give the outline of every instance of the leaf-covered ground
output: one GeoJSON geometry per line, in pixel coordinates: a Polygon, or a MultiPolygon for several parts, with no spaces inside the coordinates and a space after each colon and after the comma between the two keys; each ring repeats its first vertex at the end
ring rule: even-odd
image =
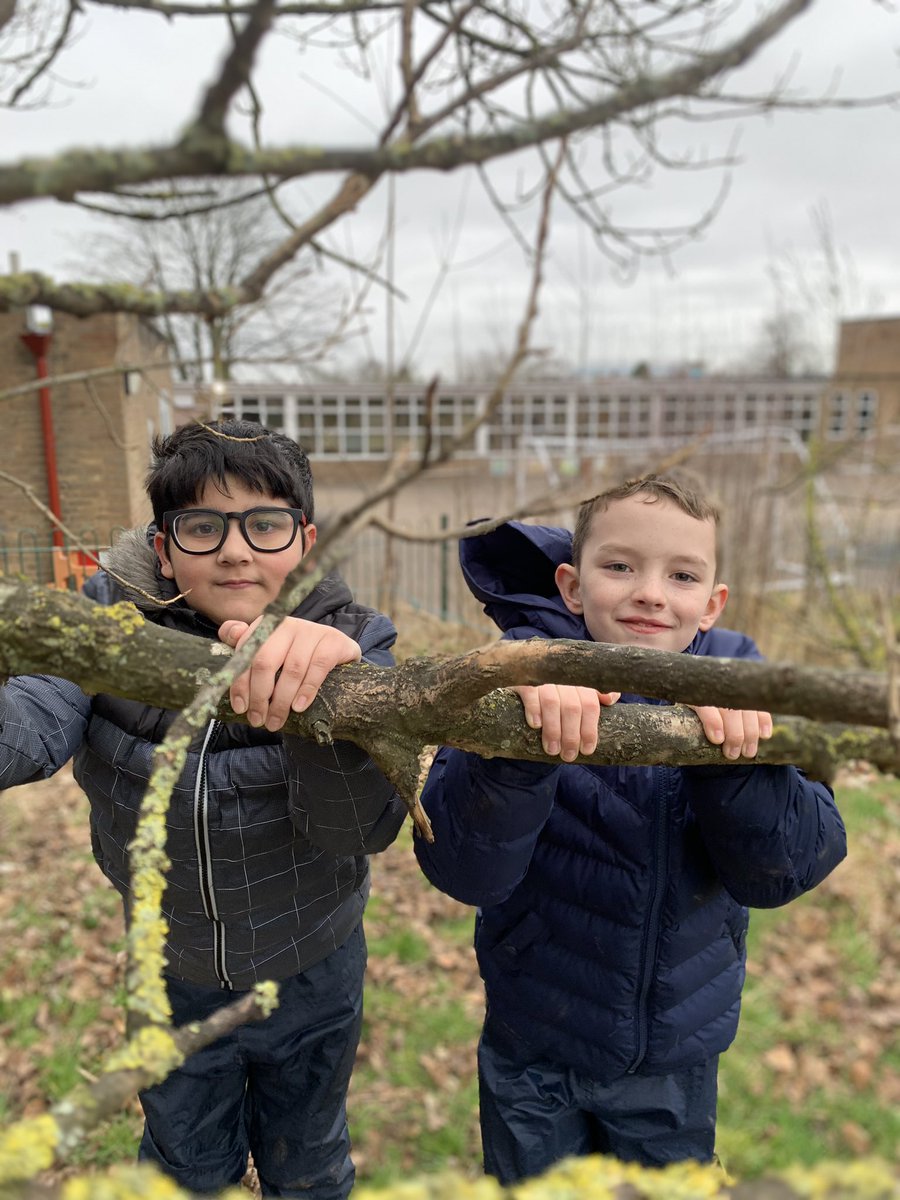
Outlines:
{"type": "MultiPolygon", "coordinates": [[[[844,781],[839,793],[853,844],[850,858],[819,891],[780,912],[755,914],[744,1019],[738,1043],[723,1060],[719,1142],[728,1167],[742,1176],[782,1162],[871,1153],[900,1158],[900,833],[900,784],[858,772],[844,781]]],[[[0,1121],[38,1112],[96,1069],[99,1059],[122,1038],[122,936],[119,903],[90,858],[86,802],[66,769],[52,780],[4,793],[0,813],[0,1121]]],[[[351,1093],[352,1126],[360,1178],[379,1182],[452,1164],[474,1174],[479,1170],[474,1050],[483,997],[470,946],[472,912],[430,889],[417,870],[407,829],[393,847],[375,861],[373,897],[367,919],[370,956],[364,1038],[351,1093]]],[[[140,1124],[136,1103],[78,1154],[80,1164],[98,1165],[133,1156],[140,1124]]]]}

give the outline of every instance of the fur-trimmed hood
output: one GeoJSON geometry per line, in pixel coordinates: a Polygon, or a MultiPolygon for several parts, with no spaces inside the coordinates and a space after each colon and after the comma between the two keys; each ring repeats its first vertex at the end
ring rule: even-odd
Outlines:
{"type": "Polygon", "coordinates": [[[101,561],[104,568],[119,578],[110,580],[111,584],[118,587],[124,596],[143,611],[155,611],[159,607],[150,597],[163,601],[171,601],[178,592],[174,581],[166,579],[161,573],[159,559],[154,548],[155,524],[144,527],[138,527],[122,531],[112,546],[101,555],[101,561]]]}

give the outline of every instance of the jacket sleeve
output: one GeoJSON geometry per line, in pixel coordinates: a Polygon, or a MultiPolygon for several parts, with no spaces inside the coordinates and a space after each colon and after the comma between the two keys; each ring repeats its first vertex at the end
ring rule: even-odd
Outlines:
{"type": "MultiPolygon", "coordinates": [[[[290,816],[297,829],[316,846],[338,854],[366,854],[384,850],[395,840],[407,813],[406,805],[367,753],[352,742],[341,740],[321,747],[313,739],[285,736],[284,741],[293,769],[290,784],[290,816]]],[[[392,666],[394,661],[390,649],[396,637],[394,626],[386,617],[379,614],[366,623],[357,636],[362,651],[363,661],[375,666],[392,666]]]]}
{"type": "MultiPolygon", "coordinates": [[[[802,772],[791,766],[732,766],[723,762],[721,766],[682,768],[686,800],[700,827],[701,835],[724,886],[737,902],[750,907],[777,907],[816,887],[846,855],[846,833],[831,790],[825,784],[810,782],[802,772]]],[[[738,632],[713,628],[706,636],[700,653],[758,660],[763,658],[753,640],[738,632]]]]}
{"type": "Polygon", "coordinates": [[[50,777],[66,763],[82,743],[90,715],[91,701],[76,685],[64,679],[48,676],[21,676],[12,678],[0,690],[0,789],[50,777]]]}
{"type": "Polygon", "coordinates": [[[507,898],[526,874],[538,839],[553,806],[561,766],[501,758],[485,759],[471,753],[445,747],[437,753],[420,800],[435,830],[433,844],[419,836],[414,837],[415,854],[425,875],[437,888],[464,903],[480,906],[496,904],[507,898]]]}
{"type": "MultiPolygon", "coordinates": [[[[463,903],[484,907],[504,901],[527,873],[537,841],[553,807],[561,766],[499,757],[490,759],[445,746],[436,755],[420,800],[433,825],[434,843],[415,835],[414,849],[422,871],[435,887],[463,903]]],[[[505,631],[502,640],[524,640],[547,635],[534,627],[521,625],[505,631]]]]}
{"type": "Polygon", "coordinates": [[[802,772],[791,766],[762,766],[683,767],[685,798],[699,825],[701,836],[726,890],[742,905],[763,908],[780,906],[818,885],[846,855],[846,833],[831,790],[825,784],[810,782],[802,772]]]}

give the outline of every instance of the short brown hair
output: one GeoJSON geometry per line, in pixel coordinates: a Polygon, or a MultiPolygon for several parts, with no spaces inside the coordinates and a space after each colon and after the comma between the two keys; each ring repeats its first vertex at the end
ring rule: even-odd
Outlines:
{"type": "Polygon", "coordinates": [[[583,502],[580,506],[573,536],[572,565],[579,567],[585,543],[590,532],[594,516],[597,512],[606,511],[612,502],[627,499],[636,495],[646,495],[651,503],[666,500],[672,502],[684,512],[700,521],[711,520],[718,527],[720,516],[719,510],[703,492],[699,481],[685,473],[659,475],[651,473],[616,485],[583,502]]]}

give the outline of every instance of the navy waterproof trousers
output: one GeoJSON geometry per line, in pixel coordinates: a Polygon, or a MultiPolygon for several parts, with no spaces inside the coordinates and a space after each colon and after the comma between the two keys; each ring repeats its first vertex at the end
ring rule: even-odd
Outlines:
{"type": "Polygon", "coordinates": [[[714,1157],[718,1057],[685,1070],[663,1076],[628,1075],[605,1086],[571,1069],[535,1061],[525,1048],[513,1048],[493,1036],[487,1024],[478,1048],[481,1129],[485,1171],[506,1186],[540,1174],[565,1157],[603,1154],[653,1167],[688,1159],[710,1162],[714,1157]]]}
{"type": "MultiPolygon", "coordinates": [[[[197,1053],[162,1083],[140,1094],[146,1122],[138,1158],[152,1162],[189,1192],[217,1192],[242,1180],[251,1151],[263,1196],[302,1197],[306,1200],[346,1200],[355,1180],[346,1115],[346,1096],[360,1034],[366,947],[361,923],[343,946],[310,969],[281,983],[279,1007],[265,1021],[244,1025],[197,1053]]],[[[241,994],[168,980],[175,1025],[204,1018],[241,994]]]]}

